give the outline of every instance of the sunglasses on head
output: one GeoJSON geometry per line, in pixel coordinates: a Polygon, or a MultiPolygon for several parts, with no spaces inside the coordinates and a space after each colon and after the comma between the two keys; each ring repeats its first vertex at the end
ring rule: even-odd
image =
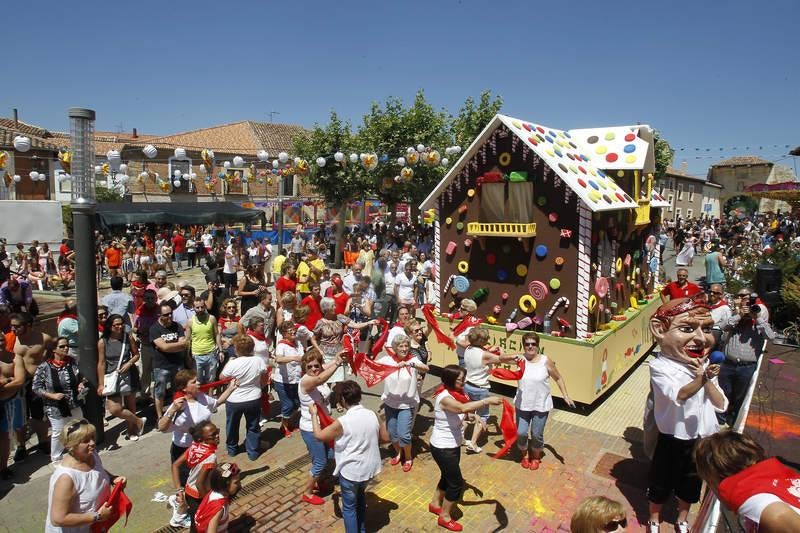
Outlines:
{"type": "Polygon", "coordinates": [[[68,426],[67,431],[67,435],[69,435],[78,430],[81,426],[90,424],[88,420],[84,419],[81,419],[74,422],[68,426]]]}
{"type": "Polygon", "coordinates": [[[607,523],[602,529],[606,532],[612,532],[620,527],[627,528],[627,518],[623,518],[618,520],[613,520],[607,523]]]}

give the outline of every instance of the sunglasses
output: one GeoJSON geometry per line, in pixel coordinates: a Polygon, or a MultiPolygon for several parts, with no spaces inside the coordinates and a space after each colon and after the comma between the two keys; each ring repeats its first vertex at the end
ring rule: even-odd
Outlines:
{"type": "Polygon", "coordinates": [[[308,369],[317,368],[321,368],[322,365],[318,364],[307,364],[306,367],[308,369]]]}
{"type": "Polygon", "coordinates": [[[164,317],[170,317],[173,315],[170,313],[163,313],[159,316],[164,317]]]}
{"type": "Polygon", "coordinates": [[[100,317],[106,317],[109,315],[106,313],[98,313],[97,316],[100,317]]]}
{"type": "Polygon", "coordinates": [[[723,295],[723,292],[719,291],[709,291],[709,294],[718,295],[723,295]]]}
{"type": "Polygon", "coordinates": [[[524,346],[527,347],[536,347],[539,345],[536,343],[524,343],[524,346]]]}
{"type": "Polygon", "coordinates": [[[90,424],[88,420],[84,419],[82,419],[74,422],[68,426],[67,431],[67,435],[69,435],[73,433],[78,430],[81,426],[90,424]]]}
{"type": "Polygon", "coordinates": [[[627,528],[627,518],[623,518],[619,520],[613,520],[607,523],[602,529],[606,532],[612,532],[616,530],[620,527],[627,528]]]}
{"type": "Polygon", "coordinates": [[[183,293],[179,295],[182,297],[180,298],[187,298],[191,297],[191,294],[187,293],[183,293]]]}

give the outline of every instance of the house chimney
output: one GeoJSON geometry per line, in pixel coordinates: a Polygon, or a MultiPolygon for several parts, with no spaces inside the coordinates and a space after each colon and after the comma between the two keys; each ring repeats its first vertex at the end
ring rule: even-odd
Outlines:
{"type": "Polygon", "coordinates": [[[688,163],[687,161],[683,161],[681,164],[681,172],[685,174],[688,174],[688,163]]]}
{"type": "Polygon", "coordinates": [[[17,126],[18,126],[18,110],[17,108],[13,108],[13,115],[14,125],[17,126]]]}
{"type": "Polygon", "coordinates": [[[134,127],[132,130],[132,138],[138,138],[137,128],[134,127]]]}

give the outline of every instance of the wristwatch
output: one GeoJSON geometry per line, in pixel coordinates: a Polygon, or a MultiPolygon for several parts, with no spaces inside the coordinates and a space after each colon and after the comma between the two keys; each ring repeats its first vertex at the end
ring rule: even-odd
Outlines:
{"type": "Polygon", "coordinates": [[[98,511],[94,511],[93,522],[94,523],[99,522],[101,517],[100,513],[98,511]]]}

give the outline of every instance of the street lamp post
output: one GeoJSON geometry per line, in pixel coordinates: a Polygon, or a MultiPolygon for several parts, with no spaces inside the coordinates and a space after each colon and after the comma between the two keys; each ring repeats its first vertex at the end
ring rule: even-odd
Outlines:
{"type": "Polygon", "coordinates": [[[282,175],[278,181],[278,240],[277,238],[278,246],[278,254],[284,248],[284,238],[283,234],[284,230],[283,197],[284,195],[284,178],[282,175]]]}
{"type": "Polygon", "coordinates": [[[95,255],[94,222],[96,204],[94,166],[94,131],[95,111],[81,108],[70,108],[68,112],[70,123],[70,137],[73,154],[72,166],[73,178],[71,201],[75,258],[75,276],[77,307],[79,323],[79,364],[81,373],[90,382],[89,393],[84,404],[84,415],[96,427],[98,443],[102,441],[104,436],[104,411],[102,399],[97,394],[98,333],[97,314],[97,288],[95,255]]]}

